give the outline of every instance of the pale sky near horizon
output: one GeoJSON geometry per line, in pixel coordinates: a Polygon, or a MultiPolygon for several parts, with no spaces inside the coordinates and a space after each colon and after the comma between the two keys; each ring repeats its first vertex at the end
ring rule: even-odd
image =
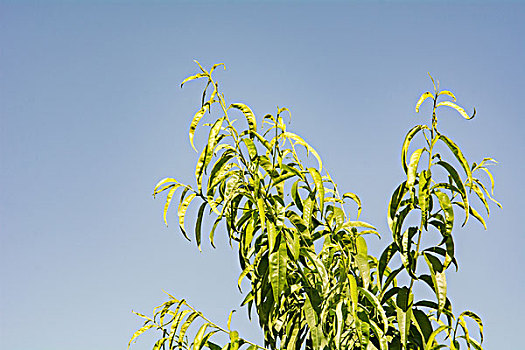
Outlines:
{"type": "MultiPolygon", "coordinates": [[[[243,298],[235,285],[240,272],[236,257],[223,235],[214,251],[205,240],[202,254],[181,236],[172,210],[168,229],[162,222],[163,199],[152,200],[152,187],[161,177],[172,176],[192,184],[196,156],[188,141],[189,122],[200,102],[201,83],[179,88],[180,81],[197,70],[193,58],[207,66],[224,61],[228,70],[216,73],[228,100],[248,103],[259,117],[286,105],[292,112],[291,130],[303,136],[322,155],[324,164],[342,191],[357,192],[363,201],[363,219],[377,226],[384,239],[368,238],[371,251],[377,252],[389,242],[385,211],[391,194],[404,175],[400,162],[400,149],[405,133],[429,113],[415,114],[414,105],[421,93],[432,88],[427,71],[456,94],[459,103],[469,111],[476,107],[476,118],[468,122],[451,111],[441,114],[440,129],[458,143],[472,163],[488,155],[497,159],[495,196],[503,205],[503,209],[492,206],[487,231],[473,220],[455,232],[459,271],[448,275],[449,291],[456,312],[470,308],[484,318],[486,349],[520,349],[525,289],[522,210],[525,139],[522,91],[525,79],[525,5],[519,3],[447,4],[404,2],[283,4],[276,2],[257,5],[238,2],[192,4],[166,1],[142,2],[22,1],[0,1],[0,348],[12,350],[123,349],[141,322],[130,310],[148,313],[166,299],[162,289],[183,298],[223,325],[231,309],[237,309],[232,326],[248,339],[261,340],[256,321],[249,323],[239,304],[243,298]]],[[[135,343],[135,349],[151,348],[146,338],[135,343]]]]}

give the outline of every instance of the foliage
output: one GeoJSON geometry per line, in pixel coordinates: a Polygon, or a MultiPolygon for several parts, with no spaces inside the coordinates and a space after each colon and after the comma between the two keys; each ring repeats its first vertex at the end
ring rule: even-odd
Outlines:
{"type": "MultiPolygon", "coordinates": [[[[407,177],[393,193],[388,208],[388,224],[393,240],[378,258],[368,254],[365,234],[379,235],[373,225],[359,220],[362,203],[356,194],[349,192],[342,194],[326,170],[318,153],[298,135],[287,131],[283,116],[290,111],[278,107],[276,115],[264,115],[261,128],[251,108],[241,103],[228,104],[211,74],[223,64],[216,64],[208,71],[199,64],[201,72],[186,79],[182,84],[199,78],[206,81],[201,106],[191,122],[189,136],[192,147],[194,135],[205,114],[215,112],[219,115],[212,123],[202,125],[209,128],[207,144],[200,153],[195,171],[196,187],[181,184],[173,178],[165,178],[155,186],[154,195],[167,192],[164,221],[176,190],[182,190],[178,207],[179,226],[187,239],[185,218],[191,204],[200,201],[195,228],[195,240],[200,250],[202,239],[202,221],[207,208],[215,220],[209,236],[212,246],[217,225],[224,221],[230,242],[237,247],[241,272],[238,283],[247,278],[252,284],[242,303],[250,313],[255,308],[267,349],[454,349],[467,348],[482,349],[483,327],[481,319],[469,310],[454,316],[447,292],[446,271],[453,265],[458,269],[454,253],[453,231],[457,210],[464,213],[463,226],[472,216],[486,227],[483,217],[471,204],[476,197],[489,215],[489,199],[500,205],[492,198],[494,183],[487,166],[496,162],[489,157],[470,165],[459,146],[437,129],[437,113],[440,107],[450,107],[467,119],[473,118],[457,105],[452,91],[440,91],[433,79],[434,92],[424,92],[416,105],[416,113],[426,99],[433,103],[431,125],[416,125],[405,136],[400,160],[407,177]],[[415,285],[427,286],[435,295],[435,300],[421,300],[415,297],[415,285]],[[409,147],[415,137],[420,137],[424,146],[409,154],[409,147]],[[315,156],[317,166],[306,166],[303,154],[315,156]],[[237,127],[234,112],[245,118],[247,127],[237,127]],[[490,189],[476,176],[484,172],[490,181],[490,189]],[[479,329],[479,338],[467,327],[467,322],[479,329]],[[437,237],[439,242],[423,246],[437,237]]],[[[153,318],[137,314],[146,320],[130,341],[149,329],[159,330],[162,334],[153,349],[264,349],[240,337],[230,329],[231,314],[226,328],[218,326],[188,304],[169,295],[169,300],[155,309],[153,318]],[[226,334],[229,340],[222,347],[213,342],[217,333],[226,334]],[[192,325],[195,329],[189,337],[187,331],[192,325]]]]}

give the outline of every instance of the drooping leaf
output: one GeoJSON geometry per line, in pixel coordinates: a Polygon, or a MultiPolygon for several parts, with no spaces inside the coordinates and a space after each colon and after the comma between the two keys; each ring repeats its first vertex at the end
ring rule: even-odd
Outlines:
{"type": "Polygon", "coordinates": [[[448,101],[442,101],[436,105],[436,108],[442,106],[446,106],[454,109],[462,116],[466,119],[468,120],[474,118],[474,117],[476,113],[475,107],[472,116],[470,116],[466,113],[464,109],[460,107],[456,104],[452,102],[448,101]]]}
{"type": "Polygon", "coordinates": [[[430,92],[424,92],[420,97],[417,103],[416,102],[415,110],[417,114],[419,111],[419,109],[423,102],[428,98],[434,98],[432,93],[430,92]]]}
{"type": "Polygon", "coordinates": [[[186,233],[186,231],[184,225],[186,212],[192,200],[195,198],[196,194],[192,193],[181,202],[178,209],[179,225],[181,230],[183,234],[186,239],[190,240],[186,233]]]}
{"type": "Polygon", "coordinates": [[[256,119],[252,111],[249,107],[244,104],[240,103],[234,103],[229,106],[232,108],[234,108],[239,110],[243,113],[247,120],[249,127],[250,131],[256,132],[257,128],[256,119]]]}
{"type": "Polygon", "coordinates": [[[315,150],[315,149],[311,147],[308,143],[299,136],[293,133],[289,132],[285,132],[281,135],[284,137],[291,139],[297,143],[305,147],[309,153],[312,153],[317,160],[319,165],[319,172],[322,171],[322,163],[321,159],[319,155],[315,150]]]}
{"type": "Polygon", "coordinates": [[[428,127],[425,125],[417,125],[411,129],[407,134],[403,143],[401,157],[401,162],[404,169],[405,173],[408,173],[408,166],[407,162],[406,162],[408,149],[410,145],[410,143],[413,138],[419,131],[427,129],[428,131],[428,127]]]}
{"type": "Polygon", "coordinates": [[[205,103],[202,107],[195,115],[190,125],[189,134],[190,143],[193,149],[197,152],[197,150],[194,145],[194,138],[195,132],[199,122],[210,107],[210,103],[205,103]]]}
{"type": "Polygon", "coordinates": [[[360,198],[355,194],[350,192],[346,192],[348,193],[343,194],[342,198],[349,198],[353,200],[358,206],[357,218],[358,220],[361,213],[362,207],[360,198]]]}
{"type": "Polygon", "coordinates": [[[149,329],[154,327],[157,325],[153,324],[148,324],[142,327],[134,333],[132,337],[128,343],[128,350],[131,344],[136,338],[149,329]]]}

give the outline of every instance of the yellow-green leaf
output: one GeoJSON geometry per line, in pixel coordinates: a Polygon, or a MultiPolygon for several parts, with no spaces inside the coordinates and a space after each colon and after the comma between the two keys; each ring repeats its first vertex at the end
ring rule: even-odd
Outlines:
{"type": "Polygon", "coordinates": [[[343,194],[343,199],[345,198],[349,198],[353,200],[358,206],[357,214],[357,218],[358,220],[361,213],[362,207],[360,198],[355,194],[350,192],[346,192],[348,193],[343,194]]]}
{"type": "Polygon", "coordinates": [[[321,211],[322,215],[324,210],[324,205],[325,189],[323,183],[322,178],[318,170],[314,168],[308,168],[308,170],[312,177],[315,184],[318,200],[319,198],[319,207],[321,211]]]}
{"type": "Polygon", "coordinates": [[[319,164],[319,171],[322,171],[322,163],[321,159],[319,155],[315,150],[315,149],[310,146],[306,141],[299,136],[293,133],[289,132],[283,132],[282,136],[293,140],[298,144],[299,144],[303,146],[308,150],[306,151],[312,153],[317,160],[319,164]]]}
{"type": "Polygon", "coordinates": [[[192,200],[195,198],[196,194],[192,193],[181,202],[178,209],[179,225],[182,231],[182,232],[186,239],[190,240],[186,233],[184,225],[185,219],[185,215],[188,207],[192,200]]]}
{"type": "Polygon", "coordinates": [[[476,113],[476,109],[474,107],[474,111],[472,115],[473,116],[469,116],[463,108],[452,102],[448,101],[442,101],[436,105],[436,108],[442,106],[446,106],[454,109],[462,116],[466,119],[468,120],[474,118],[474,117],[476,113]]]}
{"type": "Polygon", "coordinates": [[[189,137],[192,148],[197,152],[197,150],[194,145],[194,140],[193,142],[195,132],[198,124],[201,119],[208,109],[209,109],[210,105],[211,104],[207,103],[202,106],[202,107],[195,115],[190,125],[189,133],[189,137]]]}
{"type": "Polygon", "coordinates": [[[411,129],[407,134],[406,136],[402,147],[401,162],[405,172],[406,174],[408,171],[408,166],[406,161],[408,149],[410,145],[410,143],[414,136],[420,131],[426,129],[428,130],[428,127],[425,125],[417,125],[411,129]]]}
{"type": "Polygon", "coordinates": [[[243,113],[247,120],[249,127],[250,130],[254,132],[257,130],[256,119],[252,111],[249,107],[244,104],[240,103],[234,103],[230,105],[231,108],[235,108],[240,110],[243,113]]]}
{"type": "Polygon", "coordinates": [[[415,110],[417,114],[419,111],[419,109],[422,104],[427,98],[432,98],[433,100],[433,94],[429,92],[424,92],[420,97],[416,105],[415,110]]]}

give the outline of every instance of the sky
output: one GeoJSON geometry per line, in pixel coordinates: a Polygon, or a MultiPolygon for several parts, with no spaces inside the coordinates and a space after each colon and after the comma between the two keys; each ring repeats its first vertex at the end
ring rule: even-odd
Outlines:
{"type": "MultiPolygon", "coordinates": [[[[223,231],[217,234],[217,250],[204,243],[202,253],[181,235],[172,210],[168,229],[162,221],[163,199],[152,199],[153,184],[167,175],[192,185],[196,155],[188,141],[188,125],[200,102],[201,83],[189,84],[180,90],[180,81],[197,71],[194,58],[206,66],[224,61],[228,70],[216,73],[228,101],[247,103],[259,117],[286,105],[293,115],[289,129],[305,138],[322,155],[324,164],[343,192],[356,192],[363,201],[362,219],[376,225],[384,239],[368,238],[370,252],[378,253],[390,242],[385,213],[391,193],[405,176],[400,165],[400,148],[406,132],[414,125],[428,121],[428,105],[417,115],[413,108],[420,94],[432,88],[427,71],[440,80],[442,88],[452,90],[466,111],[478,110],[475,119],[467,121],[451,111],[442,112],[438,128],[457,142],[471,162],[489,155],[500,162],[492,169],[496,180],[495,196],[504,208],[492,207],[487,230],[473,220],[455,231],[456,249],[460,270],[448,275],[448,291],[456,312],[469,309],[483,317],[486,349],[520,349],[525,291],[522,210],[525,139],[522,107],[525,72],[525,6],[518,2],[361,2],[311,2],[307,4],[272,2],[156,2],[0,1],[0,348],[14,350],[123,349],[141,322],[130,310],[147,313],[167,299],[162,289],[182,298],[220,324],[225,324],[230,310],[237,309],[231,325],[246,338],[261,342],[256,320],[250,323],[238,304],[243,298],[236,286],[239,269],[235,251],[229,247],[223,231]]],[[[145,337],[134,345],[135,349],[150,349],[152,338],[145,337]]],[[[196,147],[204,146],[203,137],[196,136],[196,147]]]]}

